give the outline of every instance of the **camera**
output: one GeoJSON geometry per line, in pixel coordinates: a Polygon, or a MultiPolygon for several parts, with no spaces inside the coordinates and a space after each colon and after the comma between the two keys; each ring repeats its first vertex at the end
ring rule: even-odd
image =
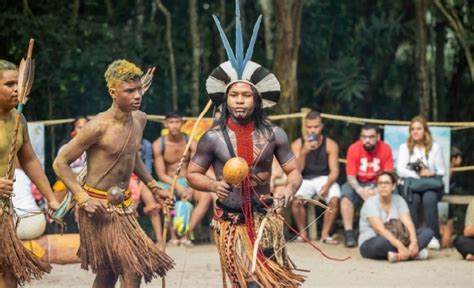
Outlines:
{"type": "Polygon", "coordinates": [[[318,135],[314,133],[310,133],[308,136],[308,142],[317,141],[318,139],[318,135]]]}
{"type": "Polygon", "coordinates": [[[418,173],[419,172],[424,168],[424,165],[421,159],[418,159],[414,162],[408,163],[407,166],[409,169],[414,171],[418,173]]]}

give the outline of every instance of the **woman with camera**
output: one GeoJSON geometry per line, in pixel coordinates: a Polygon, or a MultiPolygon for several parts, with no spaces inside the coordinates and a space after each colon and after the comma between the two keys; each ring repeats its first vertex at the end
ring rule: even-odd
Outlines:
{"type": "Polygon", "coordinates": [[[408,207],[404,199],[399,195],[392,193],[396,190],[397,184],[397,180],[395,175],[390,172],[383,172],[377,177],[376,186],[377,194],[373,197],[368,198],[363,205],[360,214],[360,220],[359,225],[360,233],[358,241],[360,246],[360,252],[363,257],[374,259],[387,259],[391,262],[403,261],[412,259],[421,260],[428,258],[428,252],[425,248],[433,236],[433,232],[428,228],[416,229],[411,219],[408,207]]]}
{"type": "Polygon", "coordinates": [[[418,211],[421,204],[423,207],[424,224],[434,232],[434,236],[427,248],[434,249],[440,249],[440,233],[438,219],[438,209],[437,204],[442,195],[444,187],[442,179],[446,172],[440,145],[434,142],[426,120],[421,116],[416,116],[411,121],[409,128],[409,136],[407,142],[402,144],[399,149],[397,164],[397,174],[404,179],[404,185],[402,194],[407,201],[411,216],[416,227],[419,227],[418,211]]]}

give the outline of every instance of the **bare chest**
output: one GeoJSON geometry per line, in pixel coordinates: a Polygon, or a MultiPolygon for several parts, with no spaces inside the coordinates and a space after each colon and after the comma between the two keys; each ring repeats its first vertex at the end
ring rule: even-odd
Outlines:
{"type": "Polygon", "coordinates": [[[163,157],[165,162],[165,163],[169,165],[174,163],[179,162],[185,149],[186,143],[183,141],[177,142],[173,142],[165,140],[165,149],[163,157]]]}

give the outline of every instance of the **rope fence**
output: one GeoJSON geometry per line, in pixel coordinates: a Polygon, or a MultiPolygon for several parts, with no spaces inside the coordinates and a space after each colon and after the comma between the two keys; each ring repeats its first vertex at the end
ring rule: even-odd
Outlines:
{"type": "MultiPolygon", "coordinates": [[[[322,118],[354,124],[359,125],[363,125],[366,123],[378,124],[382,126],[387,125],[401,125],[408,126],[411,121],[394,120],[367,118],[321,113],[322,118]]],[[[428,122],[428,126],[438,126],[449,127],[451,131],[457,131],[474,128],[474,122],[428,122]]],[[[268,115],[268,120],[276,121],[290,119],[299,119],[303,120],[306,115],[310,110],[309,108],[302,108],[300,112],[276,115],[268,115]]],[[[49,120],[37,121],[31,121],[31,123],[42,123],[46,126],[51,126],[72,123],[75,118],[68,118],[64,119],[49,120]]],[[[164,122],[166,116],[162,115],[147,115],[147,120],[155,122],[164,122]]],[[[474,165],[472,166],[466,166],[454,168],[450,168],[452,172],[457,172],[474,171],[474,165]]],[[[185,120],[194,120],[198,117],[181,117],[185,120]]],[[[338,162],[345,164],[347,160],[340,158],[338,162]]],[[[208,117],[202,119],[211,120],[214,118],[208,117]]],[[[93,114],[92,116],[87,116],[90,118],[94,118],[93,114]]]]}

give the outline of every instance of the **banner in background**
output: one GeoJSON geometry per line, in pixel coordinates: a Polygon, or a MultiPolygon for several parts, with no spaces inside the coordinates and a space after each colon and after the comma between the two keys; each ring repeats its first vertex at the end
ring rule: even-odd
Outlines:
{"type": "Polygon", "coordinates": [[[33,123],[28,123],[28,131],[30,139],[30,141],[34,151],[41,163],[44,170],[45,164],[45,127],[43,122],[35,122],[33,123]]]}

